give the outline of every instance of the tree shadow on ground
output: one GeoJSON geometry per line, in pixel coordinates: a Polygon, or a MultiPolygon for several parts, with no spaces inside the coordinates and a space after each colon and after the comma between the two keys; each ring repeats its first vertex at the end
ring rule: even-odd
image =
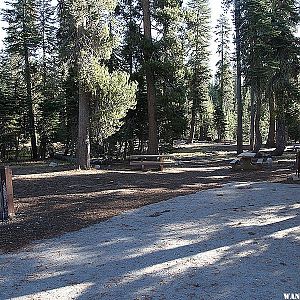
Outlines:
{"type": "MultiPolygon", "coordinates": [[[[108,219],[125,211],[169,199],[176,196],[194,193],[200,190],[221,186],[226,183],[234,181],[243,181],[282,180],[291,172],[289,168],[280,169],[276,167],[255,172],[233,172],[228,165],[228,161],[213,160],[209,162],[193,161],[183,167],[169,169],[164,172],[151,171],[147,172],[124,170],[92,170],[86,171],[66,170],[49,173],[45,173],[43,168],[40,169],[41,173],[22,175],[15,175],[14,180],[15,202],[17,210],[17,215],[12,221],[0,225],[1,244],[0,249],[4,251],[14,251],[28,245],[34,241],[57,236],[65,232],[77,230],[108,219]]],[[[18,174],[24,174],[20,170],[18,174]]]]}
{"type": "Polygon", "coordinates": [[[166,202],[141,208],[75,233],[65,235],[58,239],[50,240],[36,246],[32,251],[11,255],[2,256],[3,261],[1,271],[3,289],[1,299],[7,299],[21,296],[58,298],[67,295],[79,299],[246,299],[282,299],[284,292],[296,290],[300,283],[298,274],[299,248],[297,242],[299,238],[299,186],[276,184],[234,184],[221,189],[215,189],[188,196],[179,197],[166,202]]]}

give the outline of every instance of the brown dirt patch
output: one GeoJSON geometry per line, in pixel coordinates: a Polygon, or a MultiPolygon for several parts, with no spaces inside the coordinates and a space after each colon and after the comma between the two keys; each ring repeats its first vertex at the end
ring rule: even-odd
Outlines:
{"type": "Polygon", "coordinates": [[[93,224],[104,221],[125,211],[172,198],[180,195],[184,195],[215,187],[220,187],[226,183],[236,181],[286,181],[287,176],[291,174],[292,162],[277,163],[270,169],[266,169],[259,171],[232,171],[228,164],[228,159],[217,158],[211,159],[196,157],[188,157],[183,166],[167,169],[162,172],[150,171],[146,172],[130,170],[119,166],[109,170],[98,170],[80,171],[74,170],[72,166],[62,165],[53,168],[49,167],[49,162],[12,167],[14,176],[14,182],[15,204],[17,211],[16,217],[11,221],[0,224],[0,234],[1,238],[0,251],[7,252],[15,251],[28,246],[34,241],[54,237],[70,231],[75,231],[93,224]]]}

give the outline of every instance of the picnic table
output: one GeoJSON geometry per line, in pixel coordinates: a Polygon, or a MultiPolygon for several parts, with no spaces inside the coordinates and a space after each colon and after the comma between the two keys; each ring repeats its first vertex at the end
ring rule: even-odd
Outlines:
{"type": "Polygon", "coordinates": [[[162,171],[163,171],[164,167],[164,166],[173,164],[174,162],[174,157],[171,155],[162,155],[156,154],[158,155],[141,154],[143,155],[130,155],[129,157],[130,165],[132,168],[136,168],[144,170],[147,169],[158,169],[162,171]]]}
{"type": "Polygon", "coordinates": [[[256,159],[256,153],[252,152],[243,152],[236,156],[238,157],[229,163],[232,165],[233,170],[241,170],[239,169],[246,170],[256,170],[261,168],[263,162],[263,158],[260,158],[256,159]]]}

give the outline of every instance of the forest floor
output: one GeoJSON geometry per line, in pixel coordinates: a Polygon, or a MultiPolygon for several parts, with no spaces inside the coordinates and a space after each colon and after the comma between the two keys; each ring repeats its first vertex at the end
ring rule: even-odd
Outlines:
{"type": "Polygon", "coordinates": [[[75,232],[67,233],[55,238],[37,242],[32,246],[16,253],[0,254],[0,299],[23,300],[89,300],[93,299],[110,300],[200,300],[208,299],[217,300],[243,299],[248,300],[270,299],[274,300],[297,299],[300,283],[299,271],[300,251],[299,201],[300,185],[264,182],[246,183],[227,183],[221,188],[210,189],[193,194],[177,197],[130,211],[75,232]]]}
{"type": "Polygon", "coordinates": [[[67,232],[75,231],[96,223],[106,220],[123,212],[150,204],[162,201],[181,195],[193,194],[197,191],[220,187],[229,182],[259,182],[263,181],[276,182],[287,182],[287,178],[293,173],[295,153],[287,153],[275,160],[272,167],[266,167],[258,171],[233,171],[229,164],[230,160],[235,157],[235,146],[231,145],[200,143],[202,144],[184,145],[175,150],[175,156],[180,165],[161,171],[134,171],[130,169],[127,163],[113,165],[101,170],[92,169],[87,171],[74,170],[74,166],[59,162],[54,168],[49,166],[50,161],[36,162],[12,165],[16,215],[13,219],[8,222],[0,223],[0,252],[11,252],[31,247],[34,241],[55,237],[67,232]]]}

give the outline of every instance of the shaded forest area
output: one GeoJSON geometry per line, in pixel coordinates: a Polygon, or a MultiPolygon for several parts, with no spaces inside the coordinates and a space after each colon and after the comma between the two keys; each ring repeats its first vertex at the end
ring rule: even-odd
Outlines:
{"type": "Polygon", "coordinates": [[[237,152],[243,151],[243,144],[250,144],[249,149],[258,152],[263,145],[273,148],[273,155],[281,155],[288,141],[300,141],[299,65],[299,39],[296,34],[299,23],[299,6],[296,0],[287,1],[271,0],[228,0],[222,2],[223,12],[219,18],[217,27],[212,29],[216,34],[219,60],[216,67],[216,73],[212,74],[209,64],[209,46],[212,41],[209,4],[208,0],[190,0],[186,2],[174,0],[120,0],[100,1],[58,0],[56,6],[49,0],[8,0],[1,15],[6,24],[5,49],[1,52],[0,83],[0,161],[47,158],[57,152],[77,157],[79,167],[90,168],[90,157],[102,157],[123,158],[132,153],[158,153],[171,152],[175,140],[196,140],[237,141],[237,152]],[[231,46],[232,24],[234,31],[234,52],[231,46]]]}

